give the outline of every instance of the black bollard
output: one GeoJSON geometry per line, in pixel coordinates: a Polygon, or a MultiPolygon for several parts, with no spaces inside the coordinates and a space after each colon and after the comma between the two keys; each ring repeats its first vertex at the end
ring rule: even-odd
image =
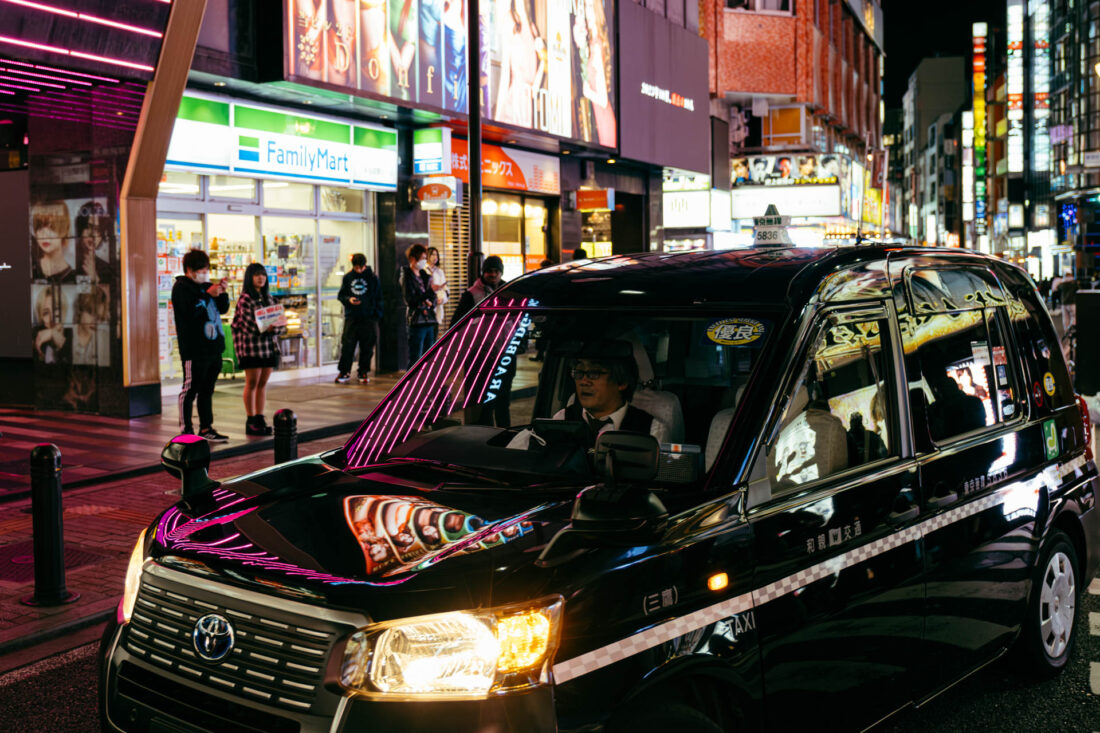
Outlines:
{"type": "Polygon", "coordinates": [[[61,491],[61,453],[54,444],[44,443],[38,445],[32,450],[30,458],[32,500],[33,542],[35,589],[34,594],[21,600],[24,604],[35,606],[52,606],[70,603],[79,599],[79,594],[67,592],[65,581],[65,564],[61,491]]]}
{"type": "Polygon", "coordinates": [[[284,408],[279,410],[275,413],[273,421],[274,435],[274,462],[278,464],[298,459],[297,419],[292,410],[284,408]]]}

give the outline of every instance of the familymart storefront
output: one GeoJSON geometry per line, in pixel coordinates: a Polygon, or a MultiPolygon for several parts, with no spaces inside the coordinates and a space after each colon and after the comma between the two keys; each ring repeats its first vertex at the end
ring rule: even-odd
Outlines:
{"type": "MultiPolygon", "coordinates": [[[[188,92],[183,98],[171,140],[157,202],[157,282],[161,382],[180,382],[181,374],[170,296],[175,276],[182,273],[181,258],[191,248],[202,248],[210,254],[212,280],[227,277],[232,305],[239,295],[246,266],[257,261],[266,267],[272,292],[286,308],[289,329],[280,341],[280,376],[309,376],[336,369],[344,314],[336,295],[352,254],[362,252],[376,271],[376,192],[397,190],[397,132],[390,128],[255,104],[242,104],[228,98],[188,92]]],[[[222,373],[237,370],[232,340],[228,338],[222,373]]],[[[227,336],[233,309],[223,318],[227,336]]]]}

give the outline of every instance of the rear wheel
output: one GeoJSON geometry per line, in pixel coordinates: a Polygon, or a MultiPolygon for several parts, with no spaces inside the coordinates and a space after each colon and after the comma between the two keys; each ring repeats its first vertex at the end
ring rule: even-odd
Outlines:
{"type": "Polygon", "coordinates": [[[1071,541],[1062,531],[1054,531],[1044,544],[1029,600],[1026,620],[1020,641],[1021,650],[1031,672],[1044,676],[1056,674],[1064,667],[1072,651],[1076,636],[1077,584],[1077,555],[1071,541]]]}

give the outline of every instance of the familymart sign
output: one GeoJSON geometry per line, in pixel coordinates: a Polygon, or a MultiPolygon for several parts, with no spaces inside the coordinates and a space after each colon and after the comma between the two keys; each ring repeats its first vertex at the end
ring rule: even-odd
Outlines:
{"type": "Polygon", "coordinates": [[[335,183],[389,191],[397,190],[397,132],[377,125],[351,124],[236,103],[228,100],[187,95],[183,97],[169,146],[165,168],[230,173],[324,183],[335,183]]]}

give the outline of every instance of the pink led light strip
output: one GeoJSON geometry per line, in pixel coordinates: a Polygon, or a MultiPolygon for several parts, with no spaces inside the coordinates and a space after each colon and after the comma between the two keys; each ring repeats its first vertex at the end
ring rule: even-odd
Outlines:
{"type": "MultiPolygon", "coordinates": [[[[55,76],[25,71],[20,69],[4,67],[0,64],[0,72],[7,74],[16,74],[29,77],[38,78],[70,84],[85,86],[91,86],[91,82],[75,79],[67,79],[55,76]]],[[[29,82],[33,81],[28,79],[29,82]]]]}
{"type": "Polygon", "coordinates": [[[60,68],[0,57],[0,63],[17,65],[27,68],[31,68],[76,76],[89,79],[119,84],[121,80],[108,77],[91,74],[82,72],[72,71],[60,68]]]}
{"type": "MultiPolygon", "coordinates": [[[[409,403],[408,398],[415,385],[411,383],[406,383],[401,390],[393,399],[385,413],[379,416],[378,420],[371,419],[371,428],[354,445],[354,452],[349,461],[353,465],[362,465],[368,463],[382,453],[381,449],[396,431],[395,429],[385,429],[395,410],[403,410],[409,403]],[[364,458],[364,453],[368,453],[365,460],[360,460],[364,458]]],[[[448,340],[448,355],[453,344],[460,341],[464,346],[469,337],[469,325],[464,328],[463,333],[448,340]]],[[[478,319],[479,324],[484,319],[478,319]]]]}
{"type": "Polygon", "coordinates": [[[0,43],[2,43],[60,54],[73,57],[86,59],[108,64],[126,67],[144,71],[153,72],[154,67],[114,58],[100,56],[49,45],[30,42],[6,36],[0,36],[0,43]]]}
{"type": "Polygon", "coordinates": [[[522,312],[511,322],[510,327],[504,329],[502,333],[509,333],[514,334],[504,339],[494,359],[489,363],[485,378],[480,387],[471,391],[471,394],[477,393],[477,402],[481,403],[487,391],[495,370],[495,365],[499,364],[502,357],[508,345],[510,344],[519,325],[522,321],[524,315],[522,312]]]}
{"type": "Polygon", "coordinates": [[[92,23],[111,27],[156,38],[162,38],[163,34],[157,31],[114,21],[89,14],[57,7],[27,0],[0,0],[9,4],[17,5],[54,14],[77,19],[92,23]]]}

